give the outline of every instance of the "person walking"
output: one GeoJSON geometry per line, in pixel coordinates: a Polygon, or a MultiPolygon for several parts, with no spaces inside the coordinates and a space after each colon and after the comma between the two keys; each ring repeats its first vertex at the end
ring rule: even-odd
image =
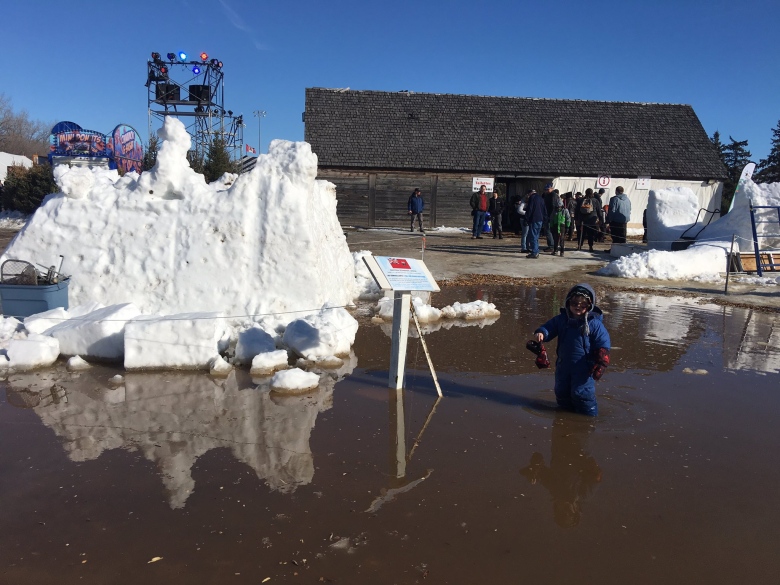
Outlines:
{"type": "Polygon", "coordinates": [[[578,243],[577,249],[579,249],[583,240],[582,227],[582,217],[580,213],[580,207],[584,197],[581,192],[576,192],[576,193],[573,205],[574,208],[572,216],[573,222],[575,226],[576,235],[576,239],[578,243]]]}
{"type": "Polygon", "coordinates": [[[492,224],[493,239],[503,239],[502,226],[502,218],[504,207],[504,199],[500,198],[498,192],[494,191],[493,194],[488,203],[488,211],[490,215],[492,224]]]}
{"type": "Polygon", "coordinates": [[[424,208],[424,201],[422,197],[420,188],[416,188],[408,199],[408,212],[411,220],[410,231],[414,233],[414,222],[416,216],[419,226],[420,233],[425,233],[423,225],[423,221],[422,217],[424,208]]]}
{"type": "Polygon", "coordinates": [[[564,197],[564,206],[569,213],[570,218],[570,222],[566,232],[566,237],[570,242],[573,238],[574,226],[575,222],[574,221],[577,203],[572,192],[567,192],[564,197]]]}
{"type": "Polygon", "coordinates": [[[486,189],[485,185],[481,185],[479,191],[473,194],[470,200],[470,205],[472,209],[473,222],[472,239],[482,239],[482,232],[485,220],[485,215],[488,209],[488,198],[486,194],[486,189]]]}
{"type": "Polygon", "coordinates": [[[523,195],[521,198],[517,207],[517,212],[520,217],[521,227],[521,253],[530,253],[531,248],[529,241],[530,226],[526,218],[527,201],[529,196],[530,190],[529,193],[523,195]]]}
{"type": "Polygon", "coordinates": [[[612,242],[622,244],[626,243],[627,224],[631,215],[631,203],[622,186],[618,186],[615,191],[616,195],[609,200],[609,209],[607,215],[606,220],[610,227],[612,242]]]}
{"type": "Polygon", "coordinates": [[[597,205],[600,212],[598,215],[598,223],[597,242],[605,242],[606,227],[603,198],[605,193],[605,188],[599,188],[598,192],[594,193],[594,197],[597,201],[597,205]]]}
{"type": "Polygon", "coordinates": [[[531,190],[526,208],[526,221],[529,222],[529,241],[527,245],[530,249],[530,253],[525,257],[535,259],[539,257],[539,242],[540,232],[547,219],[546,209],[542,197],[533,190],[531,190]]]}
{"type": "Polygon", "coordinates": [[[564,256],[564,248],[566,232],[571,224],[571,218],[568,210],[561,201],[560,197],[556,196],[553,202],[553,213],[549,221],[550,226],[553,237],[553,246],[552,255],[555,255],[558,250],[560,250],[560,257],[564,256]]]}
{"type": "Polygon", "coordinates": [[[578,214],[582,219],[582,224],[583,232],[578,243],[578,249],[581,249],[585,238],[587,238],[589,247],[589,251],[593,252],[593,245],[598,236],[599,217],[604,215],[601,209],[598,205],[598,201],[594,196],[593,189],[588,188],[582,201],[580,204],[578,214]]]}

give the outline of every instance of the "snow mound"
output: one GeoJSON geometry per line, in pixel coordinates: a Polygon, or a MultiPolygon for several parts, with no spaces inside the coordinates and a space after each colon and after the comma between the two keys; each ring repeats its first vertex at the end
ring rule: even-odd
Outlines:
{"type": "Polygon", "coordinates": [[[26,223],[28,218],[29,217],[18,211],[4,211],[0,213],[0,228],[4,229],[15,230],[21,229],[26,223]]]}
{"type": "MultiPolygon", "coordinates": [[[[494,304],[479,300],[467,303],[456,302],[449,306],[438,309],[426,303],[423,298],[412,296],[412,302],[419,322],[424,324],[431,323],[444,319],[478,320],[483,319],[496,318],[501,315],[494,304]]],[[[385,297],[379,300],[376,308],[378,317],[386,321],[392,320],[393,314],[393,297],[385,297]]]]}
{"type": "Polygon", "coordinates": [[[316,310],[327,302],[346,306],[354,297],[354,263],[336,215],[335,191],[330,183],[316,180],[317,158],[307,143],[274,140],[251,173],[223,178],[211,185],[189,167],[186,156],[192,142],[182,123],[170,116],[158,133],[162,140],[155,168],[140,175],[130,173],[120,178],[115,171],[59,166],[54,170],[61,193],[50,195],[22,229],[0,260],[17,257],[46,266],[59,264],[58,255],[65,255],[64,272],[72,276],[68,292],[72,306],[94,301],[108,306],[131,302],[144,314],[171,314],[189,312],[222,311],[229,317],[316,310]]]}
{"type": "Polygon", "coordinates": [[[67,365],[67,370],[73,372],[78,371],[89,370],[92,366],[82,358],[79,356],[73,356],[68,360],[67,365]]]}
{"type": "Polygon", "coordinates": [[[723,249],[717,246],[695,246],[687,249],[674,252],[655,250],[624,256],[614,261],[597,271],[598,275],[615,276],[625,278],[641,278],[663,280],[694,280],[715,282],[721,280],[720,273],[726,271],[726,256],[723,249]]]}
{"type": "Polygon", "coordinates": [[[227,377],[233,369],[232,365],[227,362],[220,355],[216,355],[209,363],[209,372],[211,376],[216,377],[227,377]]]}
{"type": "Polygon", "coordinates": [[[271,380],[271,389],[279,393],[291,394],[307,392],[315,389],[319,384],[320,377],[314,373],[304,371],[297,368],[292,369],[285,370],[275,373],[271,380]]]}
{"type": "Polygon", "coordinates": [[[287,326],[282,339],[282,343],[301,357],[314,361],[319,357],[348,355],[358,328],[358,323],[344,308],[325,305],[319,313],[294,321],[287,326]]]}

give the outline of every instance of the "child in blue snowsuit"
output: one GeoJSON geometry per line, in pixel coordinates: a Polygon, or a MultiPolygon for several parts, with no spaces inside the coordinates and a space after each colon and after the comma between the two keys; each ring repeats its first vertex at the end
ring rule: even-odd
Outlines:
{"type": "Polygon", "coordinates": [[[589,284],[581,283],[573,287],[567,294],[564,308],[558,314],[536,330],[534,337],[537,342],[546,342],[558,337],[558,342],[555,377],[555,394],[558,405],[562,408],[591,416],[597,416],[597,403],[595,393],[595,380],[599,380],[609,363],[610,337],[602,321],[602,312],[596,305],[596,293],[589,284]]]}

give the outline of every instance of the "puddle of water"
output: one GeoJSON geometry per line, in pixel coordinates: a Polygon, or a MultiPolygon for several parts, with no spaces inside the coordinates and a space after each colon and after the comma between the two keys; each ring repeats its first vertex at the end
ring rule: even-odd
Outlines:
{"type": "Polygon", "coordinates": [[[538,371],[524,346],[532,330],[556,311],[565,289],[495,288],[448,289],[433,299],[436,306],[477,298],[496,303],[503,315],[493,325],[443,328],[426,336],[445,396],[438,402],[418,340],[410,340],[406,391],[386,389],[390,340],[381,327],[365,324],[359,329],[355,356],[341,372],[323,375],[320,390],[304,397],[284,398],[269,393],[266,383],[239,371],[223,382],[202,374],[127,374],[121,387],[107,385],[116,371],[103,366],[75,375],[61,368],[11,378],[0,395],[0,496],[5,503],[0,541],[0,583],[90,582],[149,583],[281,582],[472,583],[597,581],[619,583],[772,581],[778,570],[780,512],[768,496],[778,483],[776,413],[778,409],[778,317],[746,310],[695,304],[690,300],[621,293],[607,294],[602,302],[613,343],[613,366],[598,385],[601,416],[593,420],[555,411],[552,370],[538,371]]]}

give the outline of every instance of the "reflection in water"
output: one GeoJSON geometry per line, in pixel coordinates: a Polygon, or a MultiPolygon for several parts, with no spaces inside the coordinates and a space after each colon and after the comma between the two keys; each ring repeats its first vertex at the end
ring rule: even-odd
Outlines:
{"type": "Polygon", "coordinates": [[[737,370],[751,370],[769,373],[774,372],[780,372],[780,316],[758,313],[750,309],[725,307],[724,312],[724,347],[724,364],[726,368],[737,370]]]}
{"type": "Polygon", "coordinates": [[[588,451],[588,439],[594,428],[592,421],[586,418],[565,413],[556,413],[556,417],[552,425],[551,456],[549,466],[545,465],[543,454],[536,452],[532,454],[529,465],[520,471],[532,484],[541,483],[549,492],[553,500],[554,519],[559,526],[567,528],[577,526],[580,520],[582,503],[593,491],[595,485],[601,482],[602,476],[600,468],[588,451]]]}
{"type": "MultiPolygon", "coordinates": [[[[483,328],[492,325],[498,321],[500,317],[492,317],[490,318],[472,320],[452,319],[442,319],[438,321],[426,323],[420,323],[420,329],[424,336],[442,330],[449,330],[454,327],[461,328],[474,327],[483,328]]],[[[384,322],[379,325],[383,333],[388,337],[392,339],[392,323],[384,322]]],[[[410,327],[408,333],[409,338],[418,338],[419,336],[416,327],[410,327]]]]}
{"type": "Polygon", "coordinates": [[[246,371],[234,371],[226,380],[217,380],[201,373],[135,373],[126,375],[123,387],[109,388],[105,382],[109,376],[100,368],[74,375],[59,371],[13,376],[8,382],[9,403],[12,395],[46,395],[34,409],[45,425],[54,430],[72,462],[97,459],[105,450],[120,448],[140,452],[158,466],[171,508],[182,508],[194,489],[191,467],[199,457],[214,448],[229,448],[237,460],[244,462],[273,490],[290,492],[313,481],[314,467],[309,440],[318,414],[332,407],[332,394],[335,383],[353,371],[357,361],[353,353],[338,371],[320,372],[320,385],[316,392],[300,396],[281,396],[269,391],[270,377],[256,387],[246,371]],[[67,400],[52,400],[51,387],[62,388],[56,396],[67,395],[67,400]]]}

